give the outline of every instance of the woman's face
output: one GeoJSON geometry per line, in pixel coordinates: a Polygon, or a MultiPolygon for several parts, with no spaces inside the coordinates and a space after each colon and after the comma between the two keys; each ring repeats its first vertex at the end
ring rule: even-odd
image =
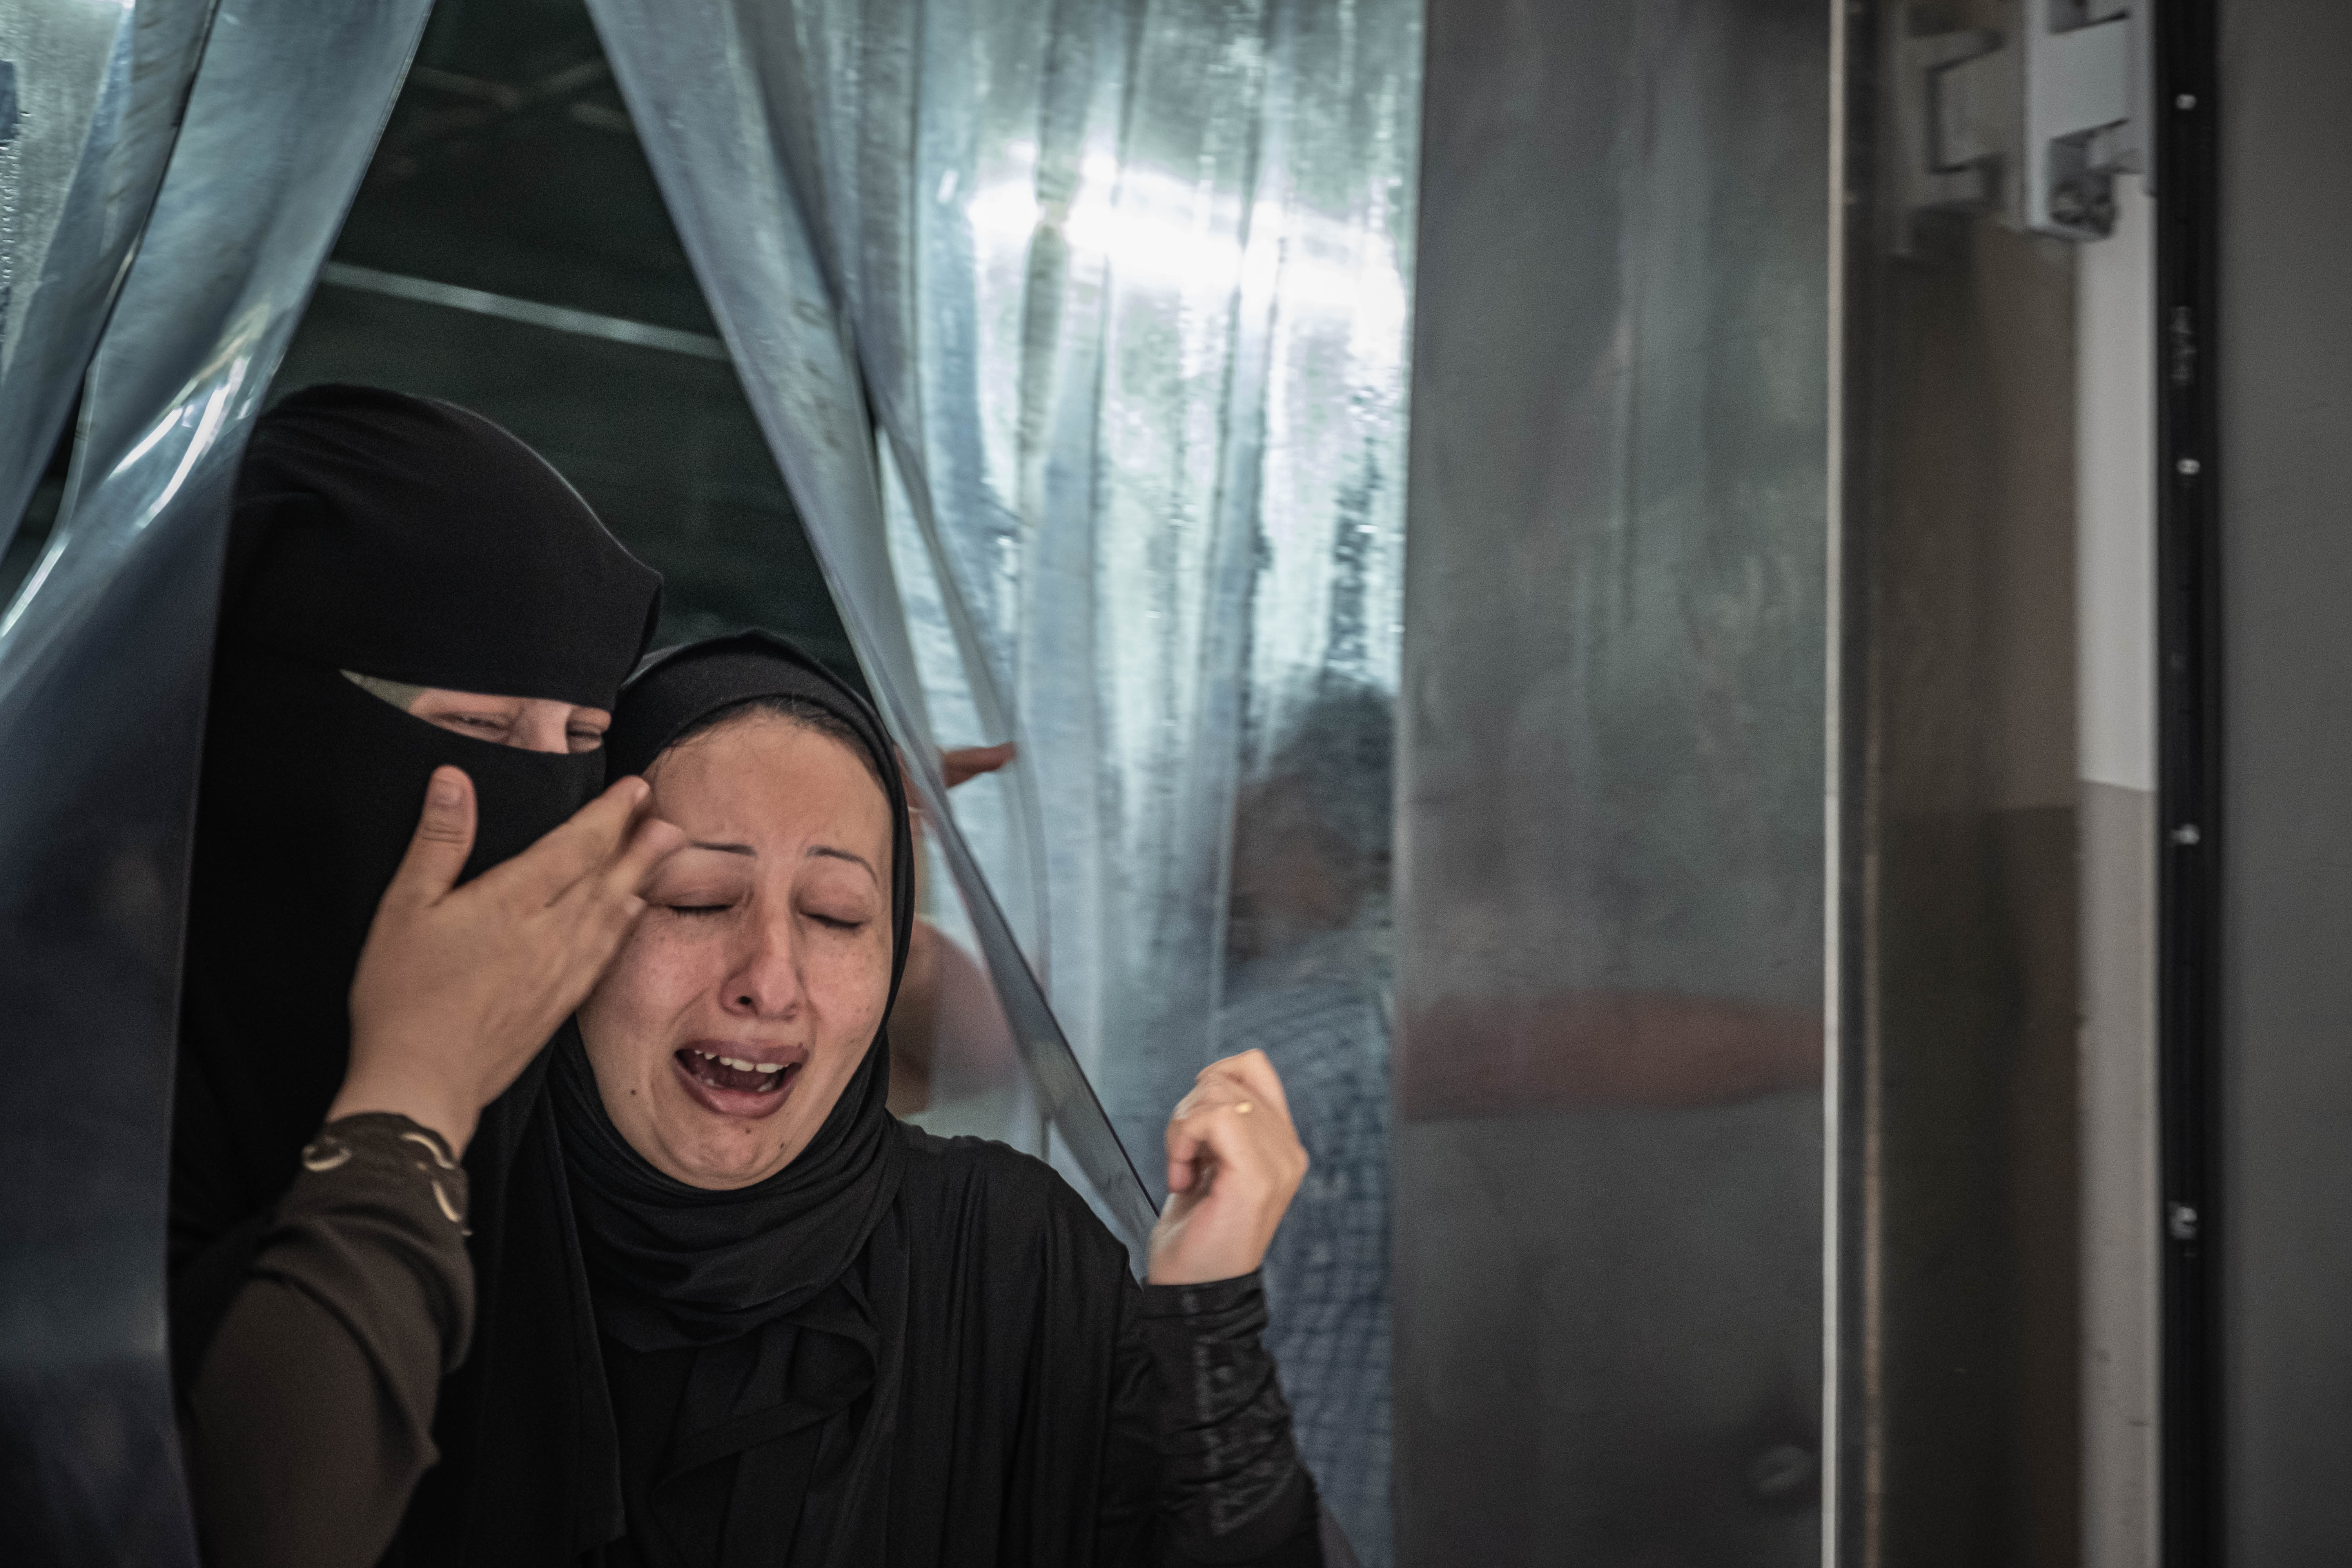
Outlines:
{"type": "Polygon", "coordinates": [[[753,712],[672,748],[648,770],[653,813],[684,830],[689,844],[661,865],[646,892],[646,913],[577,1016],[607,1113],[634,1148],[662,1172],[695,1186],[720,1189],[751,1185],[783,1168],[809,1143],[862,1060],[882,1021],[891,973],[890,814],[882,788],[847,744],[781,716],[753,712]]]}

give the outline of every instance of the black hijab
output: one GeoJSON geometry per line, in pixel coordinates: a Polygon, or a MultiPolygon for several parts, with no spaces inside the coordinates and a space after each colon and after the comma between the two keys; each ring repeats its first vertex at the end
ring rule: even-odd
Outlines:
{"type": "MultiPolygon", "coordinates": [[[[632,1420],[621,1448],[624,1489],[636,1516],[636,1549],[664,1565],[708,1558],[771,1562],[794,1537],[802,1496],[814,1488],[848,1484],[878,1436],[871,1418],[855,1420],[856,1435],[820,1456],[824,1424],[856,1403],[871,1410],[875,1385],[898,1363],[854,1267],[898,1192],[903,1143],[887,1109],[889,1050],[882,1026],[811,1143],[782,1171],[748,1189],[700,1190],[661,1173],[625,1142],[607,1116],[575,1032],[562,1044],[553,1069],[553,1107],[614,1394],[632,1420]],[[708,1467],[739,1455],[731,1497],[716,1508],[708,1467]]],[[[869,707],[797,647],[753,631],[676,650],[644,668],[624,691],[611,742],[614,764],[642,772],[667,748],[761,704],[795,710],[861,749],[891,814],[891,1001],[905,967],[914,909],[910,819],[893,747],[869,707]]]]}
{"type": "Polygon", "coordinates": [[[252,1242],[341,1081],[348,1061],[348,988],[374,906],[412,836],[426,778],[442,763],[464,767],[476,785],[478,826],[467,878],[524,848],[591,797],[605,776],[602,753],[553,756],[457,735],[409,715],[347,679],[346,670],[394,682],[609,708],[652,627],[660,580],[620,546],[562,477],[514,437],[465,408],[375,389],[329,385],[290,395],[256,424],[235,498],[199,796],[175,1104],[172,1217],[174,1359],[186,1377],[239,1279],[252,1242]]]}
{"type": "MultiPolygon", "coordinates": [[[[897,1191],[897,1140],[887,1110],[888,1050],[879,1025],[862,1061],[809,1145],[786,1168],[750,1188],[716,1192],[689,1186],[656,1170],[625,1141],[608,1119],[577,1045],[568,1040],[555,1067],[557,1120],[563,1132],[580,1232],[606,1331],[638,1352],[713,1344],[756,1331],[807,1304],[845,1271],[897,1191]]],[[[608,743],[614,766],[641,773],[668,746],[764,700],[814,710],[861,749],[891,808],[891,1001],[904,973],[913,913],[912,854],[908,812],[892,748],[870,708],[798,647],[762,633],[748,632],[660,655],[633,679],[624,693],[608,743]]]]}
{"type": "MultiPolygon", "coordinates": [[[[491,1110],[470,1154],[478,1304],[476,1356],[447,1384],[436,1435],[446,1458],[422,1489],[400,1542],[401,1561],[562,1561],[610,1545],[633,1517],[639,1530],[625,1550],[663,1563],[722,1554],[773,1561],[795,1536],[803,1496],[857,1489],[887,1437],[899,1342],[876,1297],[862,1255],[898,1193],[904,1139],[887,1109],[889,1052],[881,1028],[809,1146],[780,1173],[749,1188],[710,1192],[666,1176],[627,1143],[606,1114],[575,1026],[567,1026],[544,1064],[545,1096],[531,1096],[535,1073],[491,1110]],[[733,1458],[734,1474],[717,1480],[735,1500],[710,1506],[711,1467],[733,1458]]],[[[891,809],[892,1000],[904,971],[914,910],[911,825],[895,752],[871,707],[809,655],[782,639],[752,631],[656,655],[624,689],[605,745],[614,773],[645,771],[664,750],[750,706],[785,706],[863,751],[891,809]]]]}

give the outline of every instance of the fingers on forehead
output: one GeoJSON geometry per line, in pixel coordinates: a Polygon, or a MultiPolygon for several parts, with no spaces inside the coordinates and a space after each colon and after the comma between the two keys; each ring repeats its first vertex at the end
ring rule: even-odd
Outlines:
{"type": "Polygon", "coordinates": [[[585,814],[597,808],[594,805],[551,832],[519,857],[495,868],[488,875],[517,878],[520,889],[546,906],[552,906],[585,889],[595,890],[596,883],[591,879],[617,849],[620,831],[625,829],[626,818],[599,820],[585,814]]]}
{"type": "Polygon", "coordinates": [[[605,877],[608,892],[635,895],[656,866],[685,843],[683,833],[673,826],[657,818],[640,821],[619,853],[611,861],[605,877]]]}
{"type": "Polygon", "coordinates": [[[641,781],[631,778],[621,780],[573,815],[557,832],[576,837],[607,855],[621,843],[643,808],[646,795],[641,781]]]}
{"type": "Polygon", "coordinates": [[[612,852],[615,834],[603,823],[583,822],[576,817],[549,834],[514,864],[529,867],[534,883],[552,895],[570,889],[593,870],[612,852]]]}

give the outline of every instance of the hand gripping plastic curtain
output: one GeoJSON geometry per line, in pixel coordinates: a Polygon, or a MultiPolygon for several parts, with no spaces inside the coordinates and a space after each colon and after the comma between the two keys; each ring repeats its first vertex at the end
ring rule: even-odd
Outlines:
{"type": "Polygon", "coordinates": [[[219,4],[43,5],[0,8],[8,101],[0,144],[7,289],[0,362],[0,511],[12,529],[87,369],[82,416],[64,508],[38,564],[0,619],[0,1561],[193,1564],[195,1548],[171,1458],[174,1444],[163,1330],[163,1240],[169,1092],[188,839],[227,498],[239,450],[373,145],[422,28],[429,0],[219,0],[219,4]]]}
{"type": "Polygon", "coordinates": [[[1402,447],[1420,17],[1415,0],[1336,5],[590,0],[670,209],[797,500],[868,676],[898,734],[1045,1110],[1107,1210],[1139,1241],[1151,1208],[1103,1123],[1089,1080],[1156,1189],[1160,1121],[1217,1047],[1235,790],[1336,688],[1393,700],[1398,640],[1402,447]],[[1019,762],[945,805],[937,744],[1016,742],[1019,762]]]}

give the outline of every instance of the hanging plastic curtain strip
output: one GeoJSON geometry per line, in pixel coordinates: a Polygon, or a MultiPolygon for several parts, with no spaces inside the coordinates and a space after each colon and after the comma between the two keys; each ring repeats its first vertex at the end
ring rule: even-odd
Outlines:
{"type": "MultiPolygon", "coordinates": [[[[942,11],[920,0],[802,0],[756,13],[764,78],[791,166],[805,172],[800,187],[855,335],[859,363],[878,423],[889,437],[883,451],[928,557],[935,630],[944,630],[954,648],[957,671],[943,692],[933,670],[919,668],[924,697],[949,696],[974,710],[982,740],[1026,744],[1011,682],[1013,661],[1006,618],[972,601],[947,552],[961,542],[937,527],[918,373],[933,321],[920,244],[928,162],[922,151],[940,117],[923,111],[937,38],[1003,20],[1003,5],[942,11]]],[[[1054,961],[1046,912],[1050,891],[1036,767],[1024,760],[996,775],[1006,800],[994,889],[1024,915],[1020,930],[1031,965],[1052,987],[1054,961]]],[[[1020,0],[1026,26],[1011,36],[1033,53],[1048,31],[1028,0],[1020,0]]],[[[958,126],[969,121],[981,98],[966,79],[945,117],[958,126]]],[[[1000,51],[994,64],[1010,74],[1023,69],[1018,52],[1000,51]]]]}
{"type": "MultiPolygon", "coordinates": [[[[924,556],[938,624],[949,633],[960,680],[943,670],[921,682],[928,697],[938,680],[950,680],[973,710],[982,740],[1024,742],[1024,734],[990,633],[997,630],[976,615],[949,557],[921,466],[902,458],[900,441],[921,435],[892,418],[886,405],[882,460],[897,479],[924,556]]],[[[1028,917],[1022,932],[1033,968],[1050,978],[1052,952],[1045,906],[1050,894],[1034,765],[1017,763],[997,775],[1009,797],[1003,817],[1006,842],[1001,874],[1008,879],[1013,898],[1028,917]]]]}
{"type": "Polygon", "coordinates": [[[919,646],[952,641],[962,668],[926,658],[927,700],[950,709],[971,689],[1003,681],[1038,818],[1054,827],[1044,857],[1052,997],[1123,1132],[1143,1141],[1214,1048],[1227,829],[1239,769],[1297,722],[1327,683],[1394,690],[1402,529],[1402,371],[1419,13],[1411,3],[1354,7],[1344,26],[1313,6],[1092,6],[998,0],[982,6],[800,5],[795,57],[823,67],[805,92],[841,253],[825,258],[848,292],[872,402],[886,425],[936,590],[906,600],[919,646]]]}
{"type": "Polygon", "coordinates": [[[430,0],[368,5],[354,0],[226,0],[163,184],[92,370],[67,496],[53,539],[0,626],[0,703],[50,657],[158,524],[217,528],[226,514],[205,512],[194,498],[230,472],[373,148],[430,8],[430,0]],[[244,101],[225,101],[228,79],[243,82],[244,101]],[[312,58],[331,51],[337,69],[322,71],[312,58]]]}
{"type": "Polygon", "coordinates": [[[950,814],[887,554],[871,432],[858,368],[771,117],[763,65],[758,5],[733,6],[723,0],[590,0],[590,8],[685,247],[803,519],[873,691],[905,752],[916,791],[964,900],[1039,1100],[1139,1258],[1155,1217],[1152,1205],[950,814]]]}
{"type": "MultiPolygon", "coordinates": [[[[901,468],[887,434],[878,435],[885,524],[893,572],[934,739],[947,749],[1003,740],[1008,731],[983,723],[964,676],[965,658],[950,622],[935,557],[928,547],[900,479],[901,468]]],[[[958,826],[1050,994],[1053,976],[1041,943],[1044,912],[1036,900],[1044,872],[1028,862],[1035,839],[1023,817],[1034,794],[1013,789],[1005,774],[1026,773],[1017,753],[1012,765],[966,782],[952,791],[958,826]]],[[[977,951],[977,939],[959,899],[940,901],[929,913],[943,921],[965,947],[977,951]]],[[[942,859],[939,874],[950,877],[942,859]]]]}
{"type": "Polygon", "coordinates": [[[163,176],[215,0],[144,0],[120,5],[60,5],[55,0],[0,0],[0,70],[7,77],[7,121],[0,126],[0,550],[13,535],[57,440],[163,176]]]}
{"type": "Polygon", "coordinates": [[[36,1473],[0,1479],[10,1536],[29,1561],[193,1563],[164,1352],[164,1229],[171,1079],[190,824],[226,509],[241,445],[379,134],[425,22],[429,0],[223,0],[169,163],[92,365],[68,510],[40,563],[0,626],[0,1299],[10,1303],[10,1331],[0,1337],[0,1442],[41,1456],[36,1473]]]}

